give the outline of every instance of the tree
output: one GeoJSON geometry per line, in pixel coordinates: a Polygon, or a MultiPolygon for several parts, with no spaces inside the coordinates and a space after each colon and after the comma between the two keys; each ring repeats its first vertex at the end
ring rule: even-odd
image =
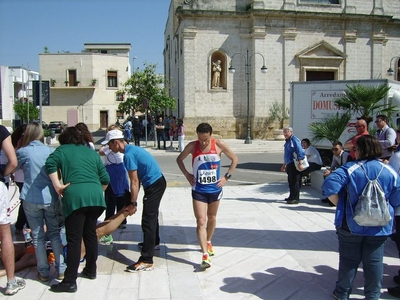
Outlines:
{"type": "Polygon", "coordinates": [[[153,112],[158,113],[163,111],[166,109],[174,109],[176,102],[174,98],[169,97],[163,86],[164,82],[163,76],[155,74],[156,65],[149,65],[145,63],[145,67],[143,71],[135,71],[132,75],[123,85],[124,87],[122,91],[118,91],[116,95],[123,96],[123,101],[118,105],[118,110],[128,114],[134,114],[138,111],[144,111],[143,100],[146,99],[148,103],[148,108],[153,112]]]}
{"type": "Polygon", "coordinates": [[[369,124],[373,119],[374,113],[381,113],[389,115],[395,111],[396,111],[396,107],[388,107],[381,101],[385,96],[386,98],[387,92],[391,89],[383,84],[376,86],[366,86],[359,84],[352,86],[346,85],[348,89],[345,96],[335,99],[334,101],[339,107],[343,108],[356,112],[359,116],[359,118],[363,119],[369,124]]]}
{"type": "Polygon", "coordinates": [[[24,122],[25,121],[29,122],[31,120],[35,120],[39,118],[39,110],[35,107],[33,103],[29,101],[27,101],[27,98],[22,98],[20,99],[15,101],[14,106],[14,110],[22,120],[24,122]],[[29,119],[28,121],[28,117],[29,115],[29,119]]]}
{"type": "Polygon", "coordinates": [[[270,106],[269,111],[270,114],[269,119],[269,123],[273,123],[276,120],[280,121],[279,122],[280,129],[284,128],[283,127],[284,121],[289,118],[289,109],[284,107],[284,104],[277,101],[276,101],[270,106]]]}
{"type": "Polygon", "coordinates": [[[313,135],[312,140],[314,142],[318,142],[324,139],[326,139],[332,143],[338,141],[341,135],[347,126],[347,125],[351,118],[350,112],[340,115],[337,111],[336,115],[335,115],[320,122],[316,122],[309,125],[309,128],[313,135]]]}

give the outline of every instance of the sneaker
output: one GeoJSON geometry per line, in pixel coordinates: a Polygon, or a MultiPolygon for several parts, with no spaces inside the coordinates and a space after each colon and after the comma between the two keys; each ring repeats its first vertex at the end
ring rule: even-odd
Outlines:
{"type": "Polygon", "coordinates": [[[136,263],[131,265],[127,267],[126,266],[126,271],[130,272],[143,271],[149,271],[154,269],[154,264],[147,263],[143,262],[138,262],[136,263]]]}
{"type": "Polygon", "coordinates": [[[63,280],[64,278],[64,273],[59,273],[57,276],[57,280],[63,280]]]}
{"type": "Polygon", "coordinates": [[[213,250],[213,246],[212,246],[211,242],[207,242],[207,251],[209,255],[210,256],[214,256],[215,254],[213,250]]]}
{"type": "Polygon", "coordinates": [[[390,287],[387,289],[389,294],[392,296],[397,297],[395,298],[400,298],[400,286],[395,286],[397,287],[390,287]]]}
{"type": "Polygon", "coordinates": [[[38,279],[43,282],[45,282],[49,281],[49,276],[45,276],[41,275],[38,271],[37,275],[38,279]]]}
{"type": "Polygon", "coordinates": [[[208,255],[209,254],[204,254],[202,258],[201,268],[207,269],[205,268],[210,268],[212,264],[210,259],[208,255]]]}
{"type": "MultiPolygon", "coordinates": [[[[139,242],[141,243],[138,243],[138,246],[141,250],[142,248],[144,243],[143,242],[139,242]]],[[[154,250],[160,250],[160,245],[155,245],[154,250]]]]}
{"type": "Polygon", "coordinates": [[[9,282],[7,283],[7,287],[5,293],[7,295],[13,295],[17,293],[18,291],[19,290],[24,289],[26,285],[24,280],[22,279],[15,278],[15,280],[13,283],[9,282]]]}
{"type": "Polygon", "coordinates": [[[113,238],[111,234],[107,234],[109,235],[106,235],[100,238],[99,242],[106,245],[109,245],[113,243],[113,238]]]}

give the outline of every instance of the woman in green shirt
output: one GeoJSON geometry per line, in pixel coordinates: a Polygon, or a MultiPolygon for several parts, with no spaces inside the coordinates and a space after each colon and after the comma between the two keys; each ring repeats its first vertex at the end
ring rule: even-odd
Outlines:
{"type": "Polygon", "coordinates": [[[46,169],[58,194],[62,197],[63,208],[67,240],[67,267],[62,282],[51,286],[52,292],[74,292],[77,290],[76,281],[80,258],[81,243],[83,238],[86,248],[86,265],[81,274],[85,278],[96,279],[96,264],[98,253],[98,247],[96,233],[96,226],[98,218],[106,207],[103,192],[109,183],[109,176],[98,154],[86,145],[79,130],[74,127],[68,127],[59,137],[60,146],[50,155],[46,161],[46,169]],[[62,183],[60,182],[58,173],[61,175],[62,183]]]}

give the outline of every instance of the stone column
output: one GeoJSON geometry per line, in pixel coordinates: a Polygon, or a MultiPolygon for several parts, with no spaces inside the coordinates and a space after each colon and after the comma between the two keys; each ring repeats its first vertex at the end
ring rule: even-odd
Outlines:
{"type": "Polygon", "coordinates": [[[356,71],[359,66],[357,66],[357,52],[356,48],[357,32],[356,30],[346,30],[344,33],[344,51],[346,55],[345,62],[344,78],[337,78],[340,80],[346,80],[355,79],[356,77],[357,72],[356,71]]]}
{"type": "MultiPolygon", "coordinates": [[[[187,27],[183,29],[182,38],[181,49],[178,50],[178,53],[180,65],[180,76],[183,76],[180,79],[180,102],[184,103],[183,112],[183,116],[186,118],[196,117],[195,112],[196,102],[195,91],[196,73],[197,63],[195,52],[196,54],[196,45],[195,40],[197,32],[197,27],[187,27]]],[[[209,77],[205,77],[201,79],[207,81],[209,77]]]]}
{"type": "Polygon", "coordinates": [[[385,46],[388,39],[386,34],[384,31],[380,31],[380,32],[372,34],[372,62],[371,75],[371,79],[380,78],[384,78],[386,74],[382,74],[383,66],[383,56],[384,58],[383,51],[383,46],[385,46]]]}
{"type": "Polygon", "coordinates": [[[265,38],[267,34],[265,26],[253,26],[252,36],[253,40],[253,46],[254,52],[249,51],[249,56],[253,55],[249,60],[251,66],[250,97],[250,115],[254,117],[261,116],[265,117],[266,85],[266,80],[271,74],[261,72],[261,68],[265,62],[265,58],[268,54],[265,49],[265,38]]]}
{"type": "MultiPolygon", "coordinates": [[[[285,28],[282,33],[283,41],[282,58],[283,56],[282,69],[282,103],[284,107],[290,107],[290,92],[289,90],[290,86],[289,82],[297,78],[296,73],[295,56],[296,54],[295,49],[295,39],[297,35],[297,28],[285,28]]],[[[301,70],[298,71],[301,72],[301,70]]]]}

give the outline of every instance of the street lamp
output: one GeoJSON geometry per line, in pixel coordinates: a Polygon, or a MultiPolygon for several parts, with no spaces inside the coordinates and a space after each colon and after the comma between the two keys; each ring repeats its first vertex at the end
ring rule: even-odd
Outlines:
{"type": "Polygon", "coordinates": [[[134,63],[136,58],[137,60],[137,58],[135,55],[133,58],[132,71],[132,75],[135,71],[134,70],[134,63]]]}
{"type": "Polygon", "coordinates": [[[250,60],[253,56],[257,54],[261,56],[263,60],[263,64],[261,68],[261,73],[266,73],[267,69],[265,65],[265,60],[264,56],[260,53],[253,53],[253,54],[249,56],[249,51],[248,49],[245,56],[243,53],[234,53],[231,59],[229,70],[230,73],[235,73],[235,69],[232,64],[232,61],[235,55],[241,55],[244,57],[245,61],[245,71],[247,86],[247,136],[245,140],[245,144],[251,144],[252,142],[251,137],[250,116],[250,89],[251,71],[251,67],[250,60]]]}
{"type": "Polygon", "coordinates": [[[394,73],[393,69],[391,68],[393,60],[393,59],[398,58],[400,58],[400,56],[396,56],[392,57],[390,61],[389,68],[387,71],[387,74],[390,76],[392,76],[394,73]]]}

